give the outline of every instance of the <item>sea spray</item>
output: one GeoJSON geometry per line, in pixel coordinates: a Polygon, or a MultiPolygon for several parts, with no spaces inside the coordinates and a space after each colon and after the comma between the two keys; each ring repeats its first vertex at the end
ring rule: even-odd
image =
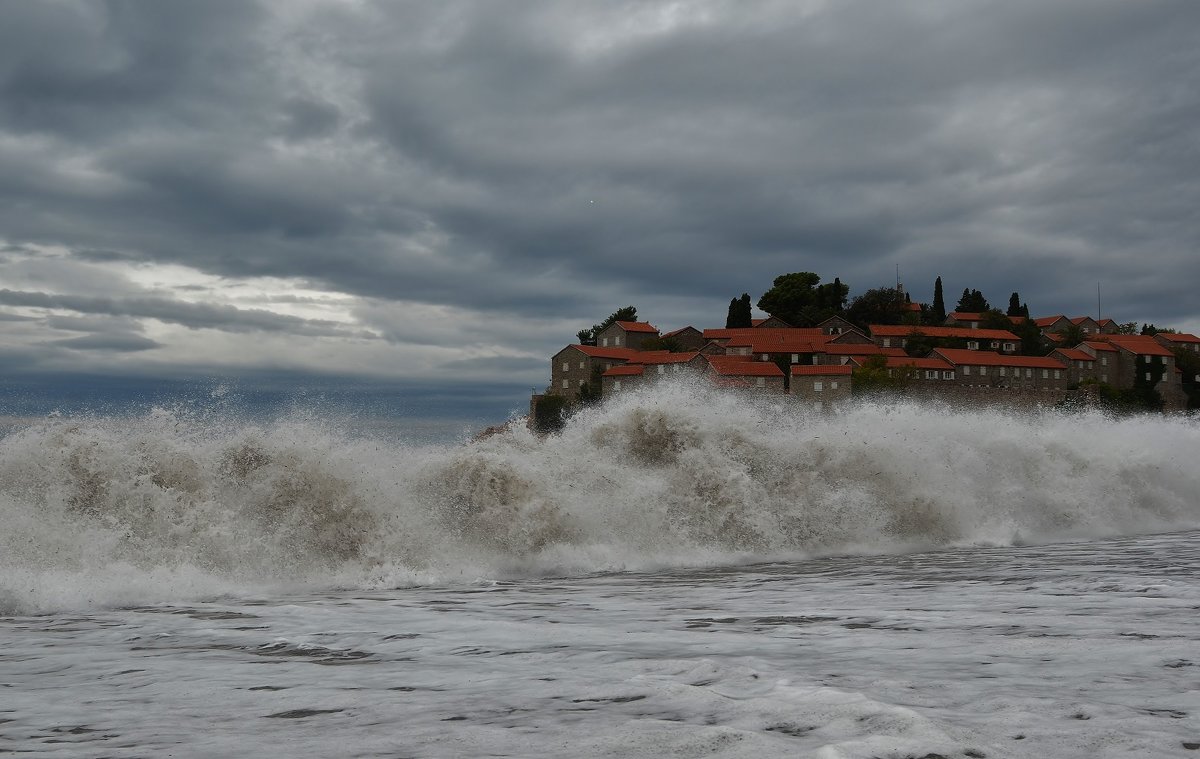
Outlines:
{"type": "Polygon", "coordinates": [[[140,418],[49,419],[0,438],[0,606],[24,611],[104,604],[127,604],[219,593],[249,594],[282,586],[363,587],[735,562],[832,553],[883,553],[941,546],[1048,541],[1200,527],[1199,428],[1189,419],[1151,416],[1116,419],[1099,414],[967,412],[903,402],[855,404],[834,415],[802,412],[783,397],[748,397],[678,385],[631,393],[576,415],[561,434],[541,439],[521,427],[465,445],[419,446],[351,435],[310,416],[254,426],[224,415],[157,410],[140,418]]]}

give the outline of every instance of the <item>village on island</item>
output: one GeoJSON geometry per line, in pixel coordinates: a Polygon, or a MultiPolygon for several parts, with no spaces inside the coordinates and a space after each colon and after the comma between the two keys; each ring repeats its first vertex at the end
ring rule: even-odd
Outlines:
{"type": "Polygon", "coordinates": [[[691,376],[732,392],[777,394],[815,411],[831,411],[855,396],[889,392],[896,395],[954,403],[1019,407],[1101,406],[1124,411],[1183,411],[1200,407],[1200,337],[1148,324],[1060,314],[1034,318],[1015,292],[1006,311],[992,308],[979,290],[965,290],[954,311],[945,312],[941,278],[936,279],[932,304],[914,303],[901,285],[871,289],[847,303],[848,288],[838,280],[822,285],[817,274],[802,272],[780,276],[756,304],[766,317],[753,319],[748,293],[731,301],[724,328],[686,326],[663,332],[648,321],[639,321],[634,306],[621,308],[552,356],[550,386],[531,398],[530,419],[537,428],[554,429],[569,410],[655,383],[691,376]]]}

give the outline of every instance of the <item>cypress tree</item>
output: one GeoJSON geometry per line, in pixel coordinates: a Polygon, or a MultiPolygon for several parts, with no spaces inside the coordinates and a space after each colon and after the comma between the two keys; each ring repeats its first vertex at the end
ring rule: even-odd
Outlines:
{"type": "Polygon", "coordinates": [[[738,321],[739,309],[739,299],[735,297],[731,299],[727,313],[726,328],[734,328],[737,321],[738,321]]]}
{"type": "Polygon", "coordinates": [[[1010,317],[1017,316],[1023,316],[1022,312],[1019,295],[1016,291],[1010,295],[1010,299],[1006,315],[1010,317]]]}
{"type": "Polygon", "coordinates": [[[935,281],[934,295],[931,316],[934,325],[940,325],[944,323],[946,319],[946,315],[943,292],[942,277],[938,276],[935,281]]]}

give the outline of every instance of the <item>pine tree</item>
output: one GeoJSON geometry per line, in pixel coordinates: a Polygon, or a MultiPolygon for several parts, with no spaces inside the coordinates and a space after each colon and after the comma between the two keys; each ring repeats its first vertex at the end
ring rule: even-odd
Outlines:
{"type": "Polygon", "coordinates": [[[1014,292],[1010,295],[1010,299],[1006,315],[1010,317],[1023,315],[1019,296],[1018,292],[1014,292]]]}
{"type": "Polygon", "coordinates": [[[738,320],[739,308],[739,299],[735,297],[731,299],[728,309],[726,322],[725,326],[727,329],[734,328],[738,320]]]}

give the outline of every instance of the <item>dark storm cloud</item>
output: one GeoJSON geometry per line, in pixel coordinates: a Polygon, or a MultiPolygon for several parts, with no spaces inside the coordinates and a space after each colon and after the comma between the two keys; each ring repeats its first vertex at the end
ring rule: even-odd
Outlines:
{"type": "MultiPolygon", "coordinates": [[[[720,323],[727,300],[745,290],[757,298],[777,274],[804,269],[842,278],[857,292],[902,277],[916,300],[928,300],[938,274],[952,302],[963,287],[980,288],[998,305],[1017,289],[1035,312],[1092,313],[1098,282],[1114,319],[1200,322],[1191,284],[1200,279],[1196,123],[1200,123],[1200,7],[1190,0],[1136,3],[1115,0],[784,3],[756,2],[633,3],[447,2],[365,3],[9,2],[0,6],[0,232],[9,246],[60,245],[93,265],[179,263],[225,277],[280,276],[350,296],[450,306],[478,317],[577,320],[582,328],[628,302],[662,325],[720,323]]],[[[333,322],[100,291],[67,297],[9,285],[0,303],[163,320],[191,327],[337,337],[351,329],[333,322]]]]}
{"type": "Polygon", "coordinates": [[[0,289],[0,305],[68,310],[88,314],[148,318],[193,329],[216,329],[228,332],[249,332],[253,331],[280,332],[308,336],[369,337],[332,321],[305,319],[258,309],[240,309],[235,307],[190,303],[171,299],[145,297],[113,298],[50,294],[0,289]]]}
{"type": "Polygon", "coordinates": [[[76,350],[82,350],[112,352],[137,352],[162,347],[162,344],[140,335],[127,333],[125,334],[99,334],[53,341],[51,345],[76,350]]]}

